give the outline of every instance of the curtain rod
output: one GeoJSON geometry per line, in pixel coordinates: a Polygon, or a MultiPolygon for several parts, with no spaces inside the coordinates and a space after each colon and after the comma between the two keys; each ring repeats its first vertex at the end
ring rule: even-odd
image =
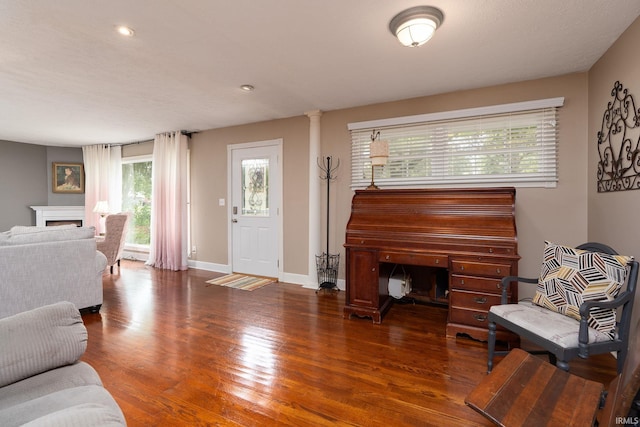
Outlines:
{"type": "MultiPolygon", "coordinates": [[[[104,144],[104,146],[124,146],[141,144],[142,143],[153,142],[153,139],[147,139],[149,140],[136,141],[124,143],[104,144]]],[[[188,136],[186,137],[191,138],[193,134],[196,134],[200,132],[198,131],[194,131],[180,130],[179,132],[183,135],[188,136]]]]}

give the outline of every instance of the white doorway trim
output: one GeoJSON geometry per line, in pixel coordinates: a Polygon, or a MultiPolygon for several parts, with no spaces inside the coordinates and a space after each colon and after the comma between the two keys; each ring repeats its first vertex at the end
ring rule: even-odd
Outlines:
{"type": "Polygon", "coordinates": [[[277,220],[278,262],[278,280],[282,280],[283,272],[283,243],[284,239],[283,234],[283,219],[284,215],[283,208],[283,201],[284,197],[283,190],[283,183],[284,179],[283,172],[283,139],[277,139],[227,145],[227,220],[228,264],[231,269],[233,268],[233,249],[232,208],[233,192],[232,183],[233,179],[232,174],[233,170],[232,159],[233,150],[238,149],[246,149],[266,147],[276,147],[278,155],[278,164],[280,176],[277,190],[280,194],[276,208],[278,213],[277,220]]]}

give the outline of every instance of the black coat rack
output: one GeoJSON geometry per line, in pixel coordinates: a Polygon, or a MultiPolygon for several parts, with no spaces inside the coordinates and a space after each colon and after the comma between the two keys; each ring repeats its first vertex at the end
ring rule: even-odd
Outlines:
{"type": "Polygon", "coordinates": [[[329,250],[329,240],[330,232],[329,228],[330,208],[330,182],[336,179],[336,173],[340,163],[339,158],[333,165],[333,157],[329,156],[322,159],[322,163],[318,158],[318,165],[323,173],[320,178],[327,181],[326,219],[326,251],[321,255],[316,255],[316,262],[319,286],[316,293],[321,289],[339,290],[337,283],[337,276],[339,264],[339,254],[330,255],[329,250]]]}

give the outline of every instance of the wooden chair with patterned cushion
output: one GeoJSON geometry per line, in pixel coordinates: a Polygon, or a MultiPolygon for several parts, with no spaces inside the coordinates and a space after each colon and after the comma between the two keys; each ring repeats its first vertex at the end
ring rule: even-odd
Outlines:
{"type": "Polygon", "coordinates": [[[97,250],[103,253],[107,259],[107,265],[110,266],[110,273],[113,274],[113,267],[116,262],[119,268],[120,266],[120,261],[125,244],[129,218],[131,214],[127,213],[120,213],[116,214],[111,214],[106,217],[105,224],[106,231],[103,239],[99,238],[97,242],[97,250]]]}
{"type": "Polygon", "coordinates": [[[569,371],[569,361],[577,357],[586,358],[591,354],[617,352],[617,369],[619,374],[626,359],[633,304],[638,276],[638,264],[632,257],[619,255],[610,247],[597,243],[587,243],[573,248],[546,242],[541,274],[537,280],[511,276],[502,279],[502,304],[491,306],[488,316],[489,335],[488,340],[488,373],[493,369],[493,359],[496,354],[504,354],[508,351],[496,351],[496,329],[500,327],[513,332],[542,349],[544,353],[548,353],[550,361],[563,370],[569,371]],[[521,301],[516,304],[507,304],[510,282],[537,284],[537,291],[532,301],[521,301]]]}

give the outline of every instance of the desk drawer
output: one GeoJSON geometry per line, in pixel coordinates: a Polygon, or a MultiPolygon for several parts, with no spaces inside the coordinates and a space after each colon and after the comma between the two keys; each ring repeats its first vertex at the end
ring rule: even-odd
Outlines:
{"type": "Polygon", "coordinates": [[[511,265],[507,263],[496,263],[478,262],[462,260],[455,260],[451,262],[452,273],[464,274],[488,276],[498,277],[500,278],[511,275],[511,265]]]}
{"type": "Polygon", "coordinates": [[[450,308],[449,313],[450,318],[450,322],[455,323],[471,326],[487,329],[488,327],[488,311],[466,309],[462,308],[450,308]]]}
{"type": "MultiPolygon", "coordinates": [[[[488,328],[488,312],[486,311],[461,308],[450,308],[449,313],[449,322],[486,329],[488,328]]],[[[508,331],[503,327],[497,324],[497,331],[508,331]]]]}
{"type": "Polygon", "coordinates": [[[468,292],[452,290],[450,293],[450,305],[454,308],[463,308],[475,310],[480,310],[487,312],[492,305],[500,304],[501,295],[480,293],[468,292]]]}
{"type": "Polygon", "coordinates": [[[448,258],[446,255],[426,254],[400,252],[386,251],[381,251],[379,254],[379,262],[383,262],[399,264],[414,265],[418,265],[447,268],[448,264],[448,258]]]}
{"type": "Polygon", "coordinates": [[[496,294],[501,295],[501,279],[495,278],[486,278],[452,274],[450,281],[450,286],[451,290],[457,289],[458,290],[468,290],[496,294]]]}

